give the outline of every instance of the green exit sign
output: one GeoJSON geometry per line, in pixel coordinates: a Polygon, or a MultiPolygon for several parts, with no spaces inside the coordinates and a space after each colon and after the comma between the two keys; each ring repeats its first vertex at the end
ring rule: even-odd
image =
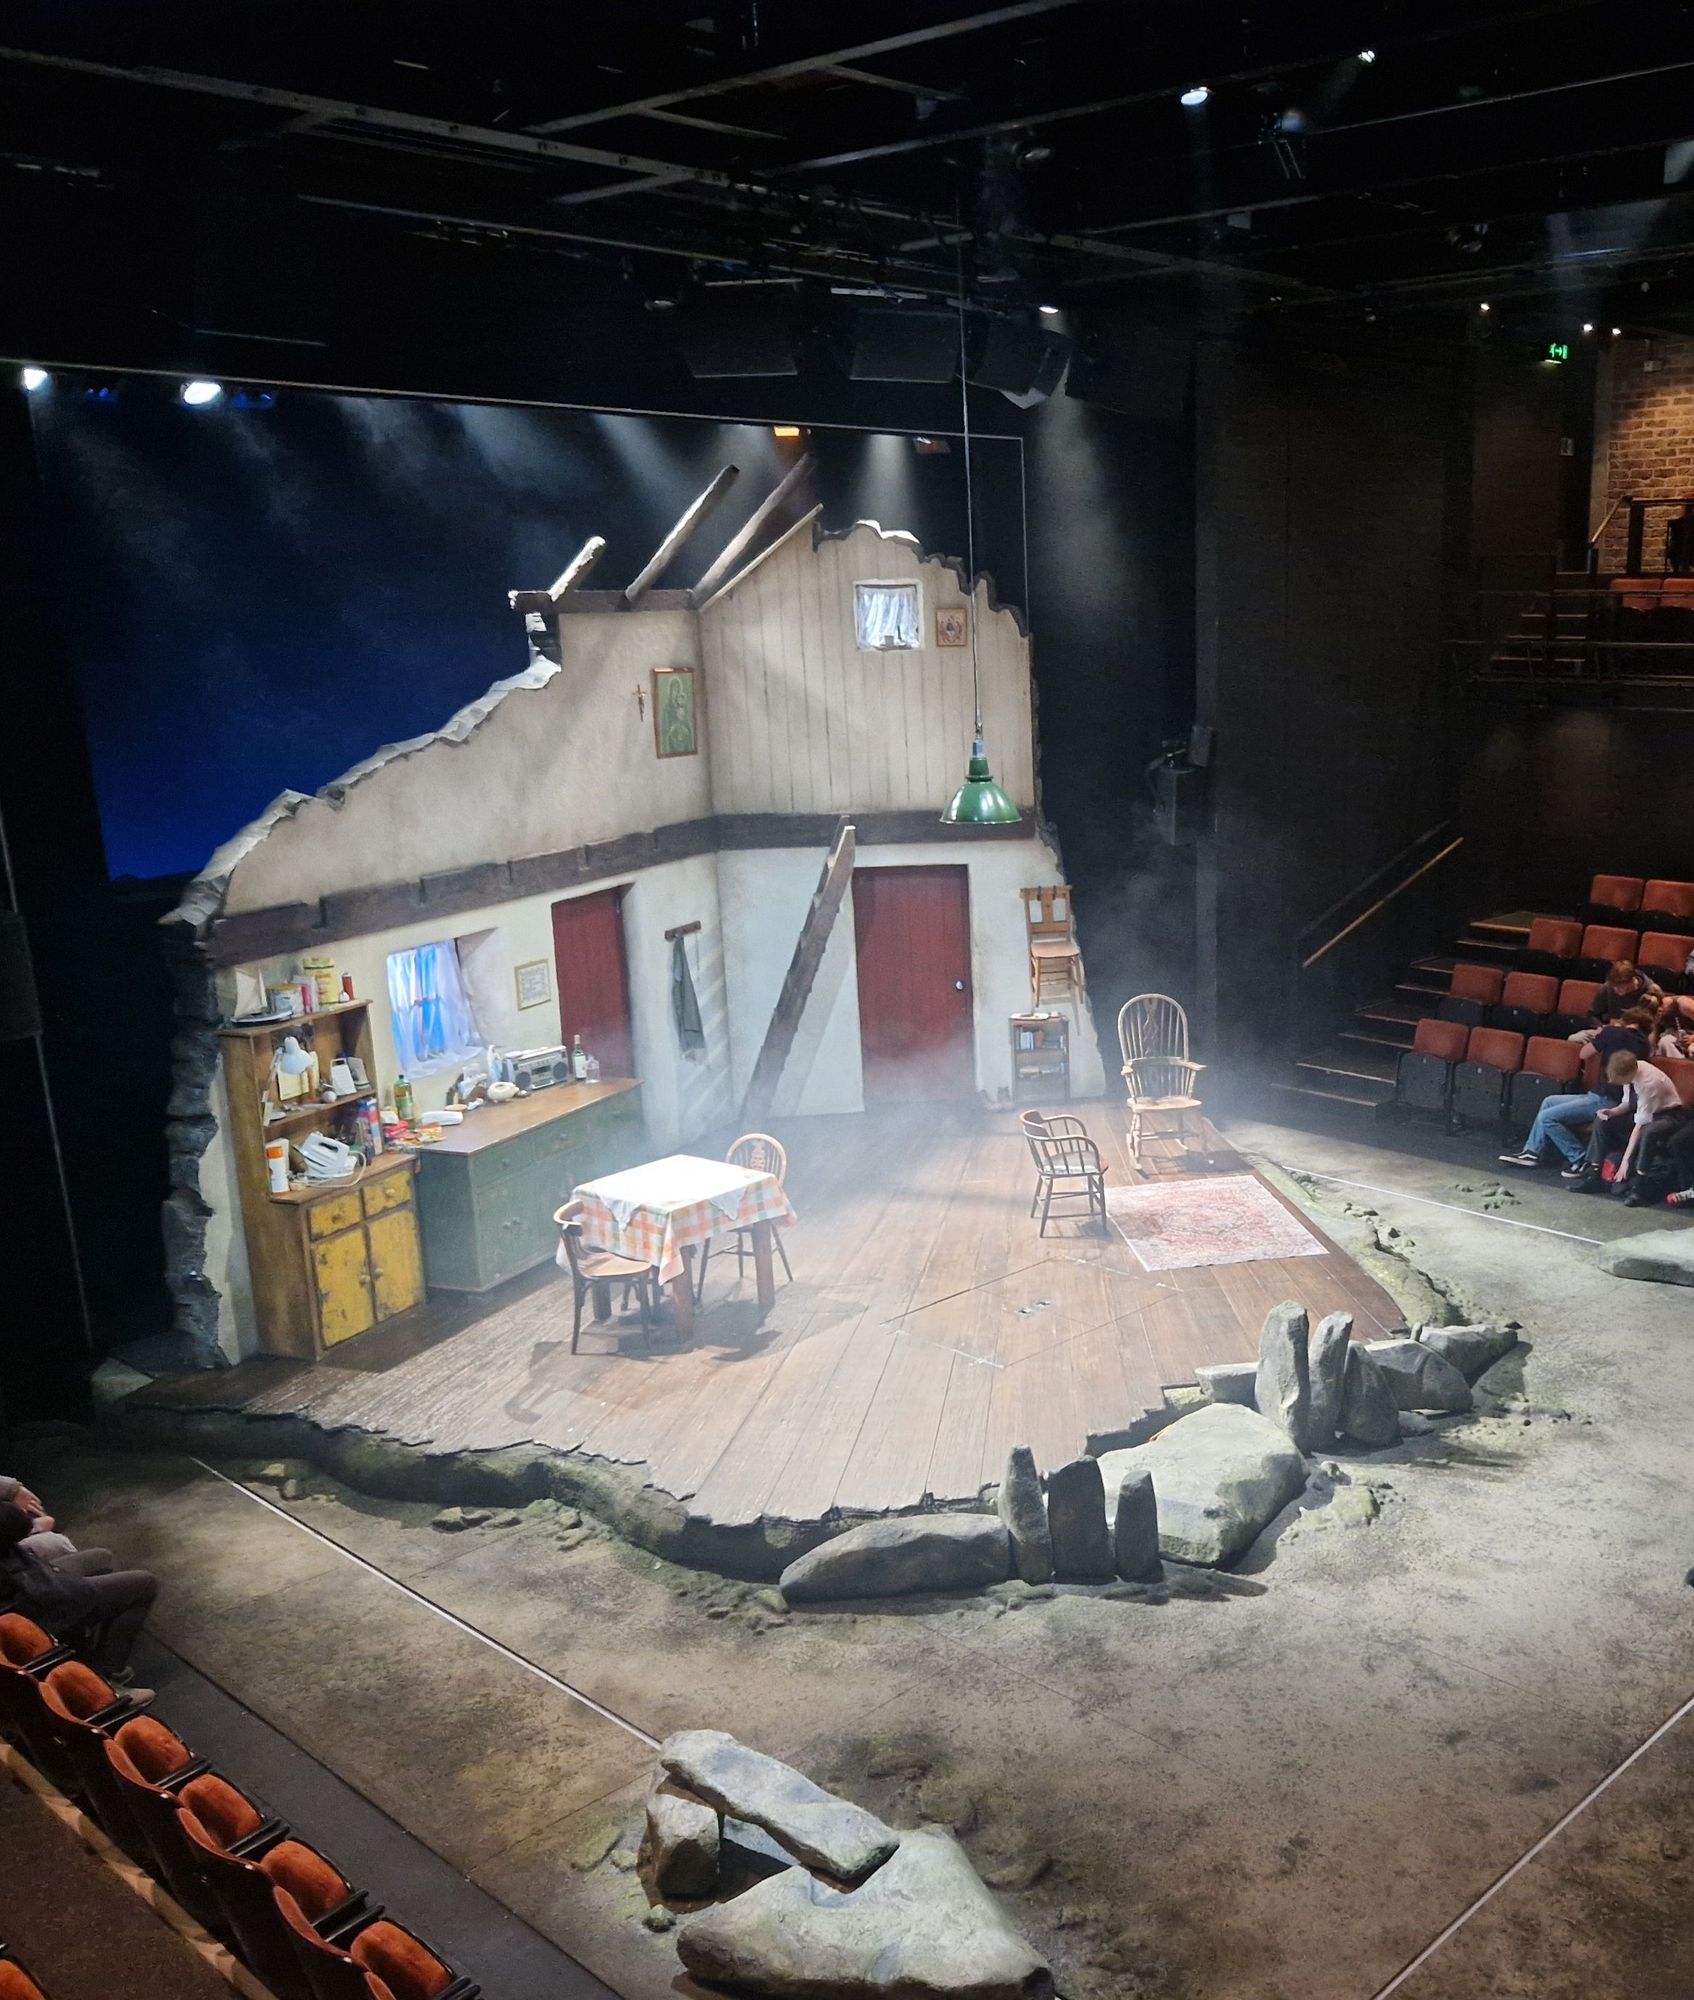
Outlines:
{"type": "Polygon", "coordinates": [[[1549,361],[1559,363],[1568,361],[1570,354],[1570,347],[1567,341],[1553,340],[1548,345],[1545,358],[1549,361]]]}

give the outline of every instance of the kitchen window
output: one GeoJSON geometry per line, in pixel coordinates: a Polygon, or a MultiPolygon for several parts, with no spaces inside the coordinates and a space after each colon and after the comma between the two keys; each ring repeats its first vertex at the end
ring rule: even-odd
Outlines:
{"type": "Polygon", "coordinates": [[[419,1074],[460,1063],[480,1050],[483,1043],[467,992],[456,941],[447,939],[392,953],[386,962],[393,1033],[400,1070],[408,1074],[419,1074]]]}

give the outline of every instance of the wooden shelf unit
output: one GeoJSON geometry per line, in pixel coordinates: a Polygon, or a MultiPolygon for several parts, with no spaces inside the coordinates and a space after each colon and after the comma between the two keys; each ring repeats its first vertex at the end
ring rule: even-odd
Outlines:
{"type": "Polygon", "coordinates": [[[415,1163],[408,1154],[384,1153],[344,1181],[305,1184],[280,1195],[271,1192],[264,1150],[268,1139],[330,1128],[360,1100],[304,1103],[266,1122],[273,1057],[289,1034],[311,1047],[324,1078],[336,1056],[357,1056],[376,1094],[368,1002],[353,1002],[272,1023],[228,1025],[221,1033],[230,1130],[242,1207],[252,1295],[263,1351],[307,1359],[423,1302],[425,1289],[413,1184],[415,1163]]]}
{"type": "Polygon", "coordinates": [[[1069,1020],[1063,1013],[1013,1015],[1009,1023],[1013,1075],[1012,1098],[1013,1106],[1068,1101],[1070,1096],[1069,1065],[1069,1020]]]}

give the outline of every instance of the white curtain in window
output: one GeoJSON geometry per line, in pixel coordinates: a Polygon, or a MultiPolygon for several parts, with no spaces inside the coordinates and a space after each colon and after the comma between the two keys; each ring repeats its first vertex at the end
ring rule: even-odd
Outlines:
{"type": "Polygon", "coordinates": [[[874,650],[914,649],[920,646],[918,585],[898,583],[891,584],[858,583],[855,587],[856,638],[859,649],[874,650]]]}
{"type": "Polygon", "coordinates": [[[387,969],[393,1031],[401,1070],[414,1074],[463,1059],[482,1045],[465,986],[455,942],[446,939],[389,955],[387,969]]]}

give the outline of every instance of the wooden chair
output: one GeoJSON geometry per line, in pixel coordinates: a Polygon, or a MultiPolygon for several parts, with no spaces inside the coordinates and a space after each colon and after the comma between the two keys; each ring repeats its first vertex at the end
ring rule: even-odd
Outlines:
{"type": "MultiPolygon", "coordinates": [[[[788,1162],[786,1152],[779,1141],[767,1134],[751,1133],[738,1138],[726,1152],[725,1162],[748,1170],[771,1174],[781,1186],[785,1183],[788,1162]]],[[[746,1257],[751,1254],[751,1230],[743,1228],[733,1232],[738,1281],[743,1274],[746,1257]]],[[[696,1284],[696,1301],[702,1297],[712,1243],[709,1238],[702,1246],[696,1284]]],[[[773,1229],[772,1236],[786,1276],[792,1282],[792,1272],[780,1232],[773,1229]]]]}
{"type": "Polygon", "coordinates": [[[1129,1147],[1132,1160],[1139,1167],[1144,1123],[1150,1118],[1174,1118],[1178,1140],[1185,1146],[1190,1132],[1197,1129],[1204,1143],[1204,1115],[1196,1083],[1204,1066],[1190,1059],[1186,1011],[1175,1000],[1160,994],[1141,994],[1126,1002],[1118,1014],[1118,1033],[1130,1113],[1129,1147]]]}
{"type": "Polygon", "coordinates": [[[1039,1208],[1039,1234],[1045,1236],[1053,1200],[1086,1199],[1088,1220],[1098,1220],[1103,1231],[1107,1225],[1104,1179],[1106,1170],[1095,1142],[1088,1135],[1081,1120],[1068,1116],[1049,1116],[1038,1111],[1021,1112],[1020,1121],[1038,1177],[1030,1212],[1033,1218],[1039,1208]]]}
{"type": "Polygon", "coordinates": [[[1047,885],[1022,889],[1030,958],[1032,1005],[1039,1012],[1048,998],[1074,1002],[1080,1008],[1086,998],[1081,950],[1075,938],[1073,894],[1067,885],[1047,885]]]}
{"type": "Polygon", "coordinates": [[[554,1212],[573,1281],[573,1323],[571,1353],[578,1351],[584,1301],[592,1290],[596,1295],[596,1318],[609,1319],[611,1311],[610,1292],[614,1282],[637,1291],[644,1339],[651,1347],[651,1327],[657,1316],[658,1268],[611,1252],[584,1247],[582,1240],[583,1203],[572,1200],[554,1212]]]}

